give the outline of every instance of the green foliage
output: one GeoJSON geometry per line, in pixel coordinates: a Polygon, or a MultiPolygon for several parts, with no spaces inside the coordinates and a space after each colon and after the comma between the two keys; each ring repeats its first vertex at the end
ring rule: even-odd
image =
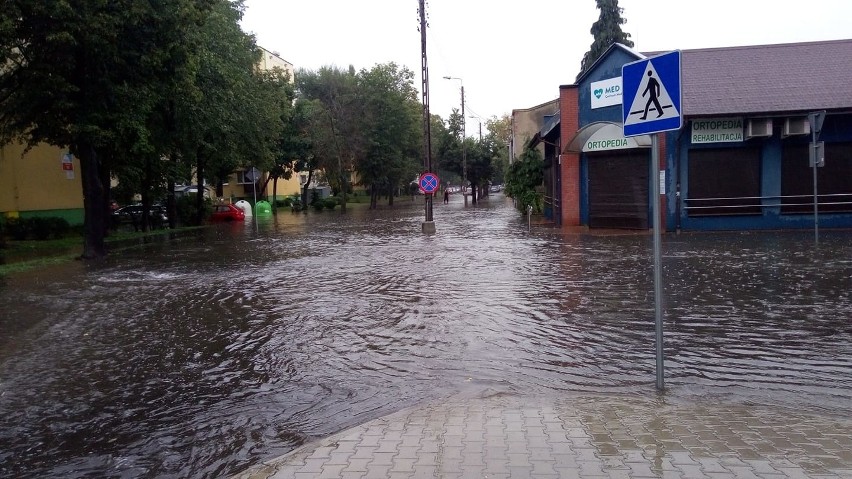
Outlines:
{"type": "MultiPolygon", "coordinates": [[[[302,70],[296,75],[298,95],[296,104],[302,116],[307,143],[289,144],[289,151],[293,151],[296,158],[301,156],[311,160],[294,162],[300,168],[309,167],[323,170],[328,183],[336,193],[344,193],[340,205],[344,206],[352,187],[349,176],[356,171],[360,185],[371,191],[389,193],[401,186],[420,170],[422,149],[421,109],[412,71],[388,62],[357,72],[351,67],[347,70],[330,67],[324,67],[315,72],[302,70]],[[302,148],[307,145],[310,153],[306,154],[302,148]]],[[[375,206],[375,194],[371,206],[375,206]]]]}
{"type": "Polygon", "coordinates": [[[67,235],[71,228],[67,220],[60,217],[32,217],[30,218],[10,218],[6,220],[5,230],[14,240],[23,241],[30,237],[37,240],[46,240],[51,238],[60,239],[67,235]]]}
{"type": "Polygon", "coordinates": [[[338,206],[339,202],[339,200],[335,197],[329,197],[324,200],[324,205],[325,209],[332,210],[333,210],[338,206]]]}
{"type": "Polygon", "coordinates": [[[294,203],[299,201],[299,194],[288,196],[282,199],[276,200],[276,207],[292,207],[294,203]]]}
{"type": "Polygon", "coordinates": [[[343,70],[336,67],[323,67],[315,72],[302,70],[296,75],[299,97],[307,103],[305,112],[308,128],[307,132],[312,150],[312,163],[319,169],[324,170],[327,181],[334,191],[348,192],[350,173],[354,170],[355,160],[363,155],[365,138],[360,129],[362,124],[359,120],[362,114],[358,101],[357,77],[354,68],[343,70]]]}
{"type": "Polygon", "coordinates": [[[504,194],[515,199],[517,208],[522,212],[526,212],[528,207],[532,206],[534,211],[539,214],[542,210],[543,198],[538,188],[544,181],[544,163],[539,152],[534,149],[527,149],[518,160],[511,164],[506,174],[504,194]]]}
{"type": "MultiPolygon", "coordinates": [[[[361,185],[371,191],[391,195],[421,169],[422,143],[422,112],[413,80],[414,74],[406,68],[400,68],[394,63],[375,65],[371,70],[362,70],[358,75],[359,101],[363,112],[360,118],[365,147],[363,156],[357,159],[356,165],[361,185]]],[[[377,195],[372,195],[371,208],[375,208],[377,195]]]]}
{"type": "Polygon", "coordinates": [[[25,240],[30,233],[30,224],[22,218],[8,218],[5,223],[5,232],[15,240],[25,240]]]}
{"type": "MultiPolygon", "coordinates": [[[[196,206],[198,194],[191,193],[178,198],[176,202],[177,218],[179,224],[186,226],[198,226],[199,224],[196,206]]],[[[209,217],[212,212],[212,201],[208,198],[204,198],[201,218],[209,217]]]]}
{"type": "Polygon", "coordinates": [[[130,0],[96,1],[60,1],[6,0],[0,26],[0,107],[3,114],[0,123],[0,140],[20,140],[32,146],[42,142],[68,149],[80,159],[85,213],[84,259],[106,255],[104,243],[107,227],[106,203],[109,177],[125,168],[138,167],[149,180],[156,172],[155,159],[159,159],[162,136],[152,133],[158,106],[169,102],[162,95],[177,91],[174,82],[187,76],[178,73],[192,70],[192,34],[203,21],[212,3],[230,3],[225,0],[166,0],[158,2],[137,2],[130,0]]]}
{"type": "Polygon", "coordinates": [[[618,0],[596,0],[597,7],[600,11],[599,19],[593,24],[590,31],[594,39],[589,51],[585,54],[582,60],[580,72],[577,77],[578,78],[595,63],[594,62],[614,43],[619,43],[632,48],[635,44],[630,40],[631,34],[622,31],[621,26],[626,23],[626,19],[622,18],[623,8],[618,7],[618,0]]]}

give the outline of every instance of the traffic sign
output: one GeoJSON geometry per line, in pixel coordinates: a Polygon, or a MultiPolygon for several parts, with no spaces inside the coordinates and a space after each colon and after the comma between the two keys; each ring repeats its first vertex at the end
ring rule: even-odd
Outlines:
{"type": "Polygon", "coordinates": [[[431,194],[437,191],[439,186],[439,180],[436,174],[428,172],[421,175],[418,182],[420,191],[426,194],[431,194]]]}
{"type": "Polygon", "coordinates": [[[680,129],[683,123],[682,106],[681,57],[680,51],[674,51],[653,57],[625,64],[622,68],[622,75],[624,98],[622,105],[623,135],[627,137],[680,129]]]}

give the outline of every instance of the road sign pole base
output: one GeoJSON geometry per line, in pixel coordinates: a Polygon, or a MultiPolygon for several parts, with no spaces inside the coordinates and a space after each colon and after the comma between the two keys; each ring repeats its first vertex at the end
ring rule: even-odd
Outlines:
{"type": "Polygon", "coordinates": [[[422,224],[422,232],[425,234],[432,234],[436,233],[436,227],[434,221],[424,221],[422,224]]]}

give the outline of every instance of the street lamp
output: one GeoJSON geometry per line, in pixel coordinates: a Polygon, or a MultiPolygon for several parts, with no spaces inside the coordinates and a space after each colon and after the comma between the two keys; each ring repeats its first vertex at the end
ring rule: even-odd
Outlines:
{"type": "MultiPolygon", "coordinates": [[[[464,89],[462,78],[449,76],[445,76],[442,78],[449,80],[457,80],[460,82],[461,100],[462,133],[462,153],[463,159],[462,185],[463,189],[466,188],[466,147],[464,141],[466,137],[466,121],[465,112],[464,89]]],[[[466,204],[467,196],[464,195],[466,204]]]]}

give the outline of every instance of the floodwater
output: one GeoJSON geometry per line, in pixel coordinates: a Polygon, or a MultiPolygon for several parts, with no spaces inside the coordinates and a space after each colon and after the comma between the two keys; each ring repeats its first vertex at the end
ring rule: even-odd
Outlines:
{"type": "MultiPolygon", "coordinates": [[[[537,395],[582,393],[653,394],[655,378],[654,317],[651,235],[645,234],[570,234],[527,223],[500,193],[472,208],[454,196],[449,205],[435,204],[436,235],[422,235],[422,203],[375,211],[284,213],[273,221],[220,225],[191,236],[153,242],[116,252],[102,264],[73,263],[0,278],[0,477],[220,477],[236,473],[312,440],[430,399],[484,390],[537,395]]],[[[828,414],[852,415],[852,232],[821,231],[818,247],[811,232],[666,234],[663,245],[666,395],[671,398],[778,404],[828,414]]]]}

